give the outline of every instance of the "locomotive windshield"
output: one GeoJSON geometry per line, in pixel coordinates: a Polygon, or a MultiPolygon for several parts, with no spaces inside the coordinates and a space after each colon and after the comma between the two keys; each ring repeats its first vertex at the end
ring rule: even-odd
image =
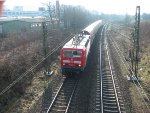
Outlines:
{"type": "Polygon", "coordinates": [[[82,51],[77,51],[71,50],[73,51],[69,50],[65,50],[64,53],[64,57],[71,58],[81,58],[82,56],[82,51]]]}

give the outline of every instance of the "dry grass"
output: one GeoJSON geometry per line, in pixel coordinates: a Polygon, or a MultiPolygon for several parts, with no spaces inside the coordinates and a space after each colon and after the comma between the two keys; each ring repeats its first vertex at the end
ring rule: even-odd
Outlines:
{"type": "MultiPolygon", "coordinates": [[[[7,38],[0,39],[0,87],[0,91],[10,84],[10,83],[21,75],[28,69],[33,65],[39,61],[43,56],[42,39],[42,31],[40,32],[31,32],[11,34],[6,37],[7,38]]],[[[5,107],[5,105],[7,109],[10,104],[11,106],[11,101],[15,101],[17,102],[21,95],[25,94],[26,92],[26,90],[25,89],[31,85],[34,85],[32,81],[36,80],[36,78],[34,78],[34,74],[30,73],[27,77],[24,78],[18,83],[6,94],[2,97],[0,99],[0,109],[5,107]],[[16,98],[14,97],[16,96],[19,98],[13,99],[12,97],[16,98]]],[[[55,30],[53,31],[49,31],[48,43],[49,47],[49,52],[58,44],[66,38],[70,33],[70,32],[55,30]]],[[[36,68],[33,72],[35,72],[41,68],[43,64],[42,64],[36,68]]],[[[36,98],[32,97],[32,98],[36,100],[36,98]]],[[[40,90],[39,93],[40,95],[40,90]]]]}
{"type": "MultiPolygon", "coordinates": [[[[141,59],[139,63],[139,73],[142,80],[141,79],[142,86],[144,89],[148,97],[150,97],[150,65],[150,44],[149,46],[150,40],[150,23],[141,23],[140,42],[140,57],[141,59]]],[[[141,91],[138,91],[138,90],[134,84],[134,83],[130,82],[129,83],[130,89],[129,87],[130,94],[127,96],[131,96],[131,102],[132,112],[135,113],[149,113],[149,109],[147,109],[145,103],[142,98],[141,95],[143,96],[143,94],[140,95],[141,91]]],[[[129,42],[125,37],[120,37],[122,36],[115,34],[113,31],[112,35],[115,41],[117,41],[120,49],[123,52],[125,57],[128,57],[128,50],[130,49],[129,42]]],[[[150,108],[150,102],[146,102],[146,103],[150,108]]],[[[120,31],[118,32],[120,33],[124,33],[126,32],[120,31]]],[[[125,70],[124,68],[123,71],[125,70]]],[[[123,72],[122,73],[123,75],[123,72]]]]}

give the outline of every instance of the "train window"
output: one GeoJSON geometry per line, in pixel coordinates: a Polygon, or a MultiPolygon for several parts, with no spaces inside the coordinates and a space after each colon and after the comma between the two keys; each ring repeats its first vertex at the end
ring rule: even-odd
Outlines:
{"type": "Polygon", "coordinates": [[[71,58],[72,56],[72,51],[66,51],[68,50],[64,51],[64,57],[68,57],[71,58]]]}
{"type": "Polygon", "coordinates": [[[81,58],[82,56],[82,51],[75,51],[65,50],[64,53],[64,57],[73,58],[81,58]]]}
{"type": "Polygon", "coordinates": [[[82,54],[82,52],[80,51],[73,51],[73,57],[76,58],[81,58],[82,54]]]}

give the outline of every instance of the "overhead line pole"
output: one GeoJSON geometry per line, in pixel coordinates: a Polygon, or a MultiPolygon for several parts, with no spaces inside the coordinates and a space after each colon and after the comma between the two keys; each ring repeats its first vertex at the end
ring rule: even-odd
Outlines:
{"type": "Polygon", "coordinates": [[[45,60],[44,62],[45,72],[44,70],[45,75],[51,75],[52,73],[52,71],[50,69],[50,60],[49,62],[50,58],[49,56],[47,59],[46,57],[48,53],[48,46],[47,41],[48,33],[47,29],[46,22],[42,22],[43,34],[43,50],[44,58],[46,58],[45,60]]]}
{"type": "Polygon", "coordinates": [[[138,69],[139,55],[139,38],[140,38],[139,34],[140,30],[139,32],[140,28],[140,6],[137,6],[136,9],[136,19],[135,32],[136,36],[136,40],[135,44],[136,42],[135,47],[136,45],[135,54],[135,76],[138,77],[137,75],[138,73],[138,69]]]}
{"type": "MultiPolygon", "coordinates": [[[[47,55],[47,33],[46,22],[42,22],[43,34],[43,49],[44,59],[47,55]]],[[[44,64],[45,69],[44,73],[46,73],[48,70],[48,66],[47,59],[45,59],[44,64]]]]}
{"type": "MultiPolygon", "coordinates": [[[[133,42],[130,42],[134,45],[132,45],[131,54],[131,68],[132,72],[134,72],[135,77],[138,78],[138,70],[139,56],[139,45],[140,31],[140,6],[137,6],[136,8],[135,21],[134,32],[132,34],[132,40],[131,41],[133,42]]],[[[132,76],[132,73],[131,74],[132,76]]]]}

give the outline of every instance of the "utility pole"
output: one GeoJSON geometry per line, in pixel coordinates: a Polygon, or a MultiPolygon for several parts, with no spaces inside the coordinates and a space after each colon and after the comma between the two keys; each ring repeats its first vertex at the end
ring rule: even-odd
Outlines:
{"type": "Polygon", "coordinates": [[[133,44],[131,52],[131,69],[133,73],[132,74],[134,73],[135,77],[138,78],[138,69],[139,55],[139,41],[140,35],[139,37],[140,27],[140,6],[137,6],[136,8],[135,21],[134,32],[132,34],[132,42],[130,43],[134,43],[133,44]]]}

